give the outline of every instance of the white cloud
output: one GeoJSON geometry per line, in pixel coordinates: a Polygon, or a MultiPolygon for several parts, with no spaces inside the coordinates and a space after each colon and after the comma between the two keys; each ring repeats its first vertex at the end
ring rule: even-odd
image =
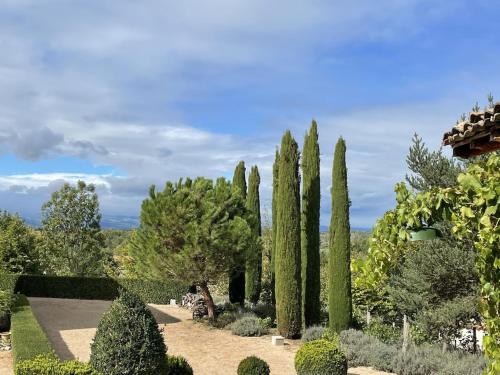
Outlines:
{"type": "MultiPolygon", "coordinates": [[[[141,198],[146,195],[148,185],[154,183],[161,187],[166,180],[187,176],[229,177],[237,161],[243,159],[248,165],[257,164],[261,170],[263,205],[270,207],[271,170],[275,147],[285,126],[292,127],[300,145],[308,124],[285,113],[280,119],[270,118],[255,131],[237,135],[198,129],[187,120],[185,102],[207,99],[221,91],[244,90],[254,84],[306,72],[310,61],[319,58],[335,58],[336,47],[360,40],[368,40],[398,43],[408,35],[417,33],[451,6],[448,1],[413,0],[351,1],[241,1],[219,0],[210,2],[188,1],[175,2],[123,0],[118,7],[115,1],[18,0],[3,1],[0,7],[0,152],[12,152],[21,158],[32,160],[49,156],[70,155],[86,158],[98,165],[110,165],[124,172],[125,176],[58,174],[1,176],[0,181],[1,201],[14,210],[37,206],[62,181],[74,182],[80,178],[98,185],[104,212],[132,215],[138,212],[141,198]],[[23,199],[15,199],[20,192],[25,193],[23,199]]],[[[368,226],[392,203],[392,185],[404,177],[404,157],[413,131],[417,130],[434,147],[438,146],[442,126],[452,123],[457,114],[446,102],[394,107],[375,108],[365,105],[357,111],[340,115],[324,109],[315,114],[319,120],[322,160],[323,225],[328,223],[331,156],[338,136],[343,135],[347,140],[349,170],[354,226],[368,226]]],[[[453,7],[460,7],[463,2],[454,2],[453,7]]]]}

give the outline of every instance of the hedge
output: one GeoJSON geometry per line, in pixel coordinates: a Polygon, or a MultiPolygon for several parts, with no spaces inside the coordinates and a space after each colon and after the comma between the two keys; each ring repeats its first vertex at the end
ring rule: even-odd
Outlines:
{"type": "Polygon", "coordinates": [[[119,289],[123,288],[136,294],[147,303],[168,304],[172,298],[180,301],[183,295],[187,293],[189,286],[170,281],[147,281],[134,279],[82,277],[62,276],[28,275],[5,275],[0,280],[0,287],[12,288],[15,284],[14,292],[22,294],[31,297],[63,298],[80,299],[105,300],[113,300],[119,296],[119,289]]]}
{"type": "Polygon", "coordinates": [[[52,354],[53,350],[47,337],[33,314],[29,303],[27,299],[24,295],[19,295],[13,310],[11,320],[11,333],[13,353],[14,366],[20,361],[30,359],[42,354],[52,354]]]}

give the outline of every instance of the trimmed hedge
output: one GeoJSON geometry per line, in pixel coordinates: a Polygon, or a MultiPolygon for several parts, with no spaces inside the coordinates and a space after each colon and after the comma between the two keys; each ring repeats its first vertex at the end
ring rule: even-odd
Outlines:
{"type": "Polygon", "coordinates": [[[7,275],[4,281],[0,281],[0,286],[4,284],[10,286],[15,285],[14,291],[25,295],[31,297],[64,298],[99,300],[115,300],[119,295],[119,289],[123,288],[137,295],[146,303],[168,304],[172,298],[180,301],[182,297],[188,290],[189,286],[169,281],[148,281],[132,279],[121,279],[86,277],[58,276],[32,275],[7,275]]]}
{"type": "Polygon", "coordinates": [[[88,363],[84,363],[74,360],[61,362],[56,356],[49,354],[37,356],[33,359],[21,361],[15,368],[15,374],[18,375],[100,375],[97,371],[93,370],[88,363]]]}
{"type": "Polygon", "coordinates": [[[23,295],[19,295],[13,310],[11,321],[11,331],[14,367],[19,361],[31,359],[42,354],[53,354],[53,350],[47,337],[33,314],[27,298],[23,295]]]}

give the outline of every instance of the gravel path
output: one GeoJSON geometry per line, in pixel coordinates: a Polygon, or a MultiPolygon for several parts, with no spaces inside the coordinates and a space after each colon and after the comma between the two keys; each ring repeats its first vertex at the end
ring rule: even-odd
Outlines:
{"type": "MultiPolygon", "coordinates": [[[[295,374],[293,363],[295,353],[300,345],[299,341],[287,340],[285,347],[276,347],[271,345],[271,335],[260,337],[241,337],[232,335],[229,331],[210,329],[192,321],[190,312],[185,309],[163,305],[149,305],[163,331],[169,354],[181,355],[185,357],[191,365],[196,375],[219,375],[236,374],[236,370],[240,361],[247,356],[254,355],[260,357],[269,363],[272,375],[290,375],[295,374]]],[[[57,354],[63,359],[70,359],[77,358],[83,361],[88,361],[90,354],[90,344],[95,332],[97,324],[103,312],[108,309],[110,302],[102,301],[60,299],[29,298],[34,313],[50,340],[57,354]]],[[[387,375],[387,373],[377,371],[367,368],[349,369],[349,375],[387,375]]]]}

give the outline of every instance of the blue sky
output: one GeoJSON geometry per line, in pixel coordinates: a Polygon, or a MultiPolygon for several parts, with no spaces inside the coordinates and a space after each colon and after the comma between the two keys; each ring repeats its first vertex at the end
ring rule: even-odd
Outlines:
{"type": "Polygon", "coordinates": [[[3,0],[0,9],[0,208],[18,212],[31,221],[37,221],[41,204],[63,183],[83,179],[97,184],[104,220],[116,224],[133,222],[150,184],[163,185],[165,181],[185,176],[230,176],[239,159],[259,166],[262,177],[261,189],[263,212],[270,210],[271,170],[275,150],[285,129],[291,129],[300,145],[312,118],[318,120],[322,158],[322,225],[328,225],[330,212],[329,193],[333,147],[341,134],[347,141],[352,227],[370,228],[381,214],[394,205],[393,186],[407,173],[404,160],[413,132],[419,133],[431,148],[439,148],[442,134],[478,100],[483,106],[490,91],[500,99],[498,62],[500,57],[499,30],[495,18],[500,12],[498,1],[383,0],[375,1],[240,1],[218,0],[209,2],[134,1],[3,0]]]}

